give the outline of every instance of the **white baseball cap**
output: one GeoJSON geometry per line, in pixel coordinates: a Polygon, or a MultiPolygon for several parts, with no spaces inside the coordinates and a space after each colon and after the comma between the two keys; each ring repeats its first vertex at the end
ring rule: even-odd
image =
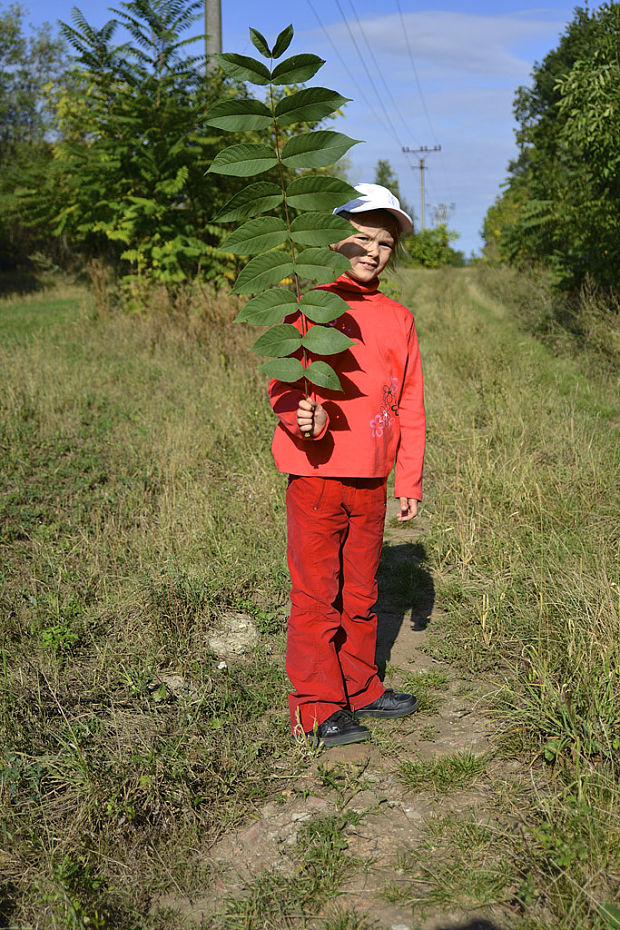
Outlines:
{"type": "Polygon", "coordinates": [[[361,183],[355,186],[355,190],[359,192],[359,196],[333,210],[333,214],[338,214],[342,212],[353,213],[359,213],[380,210],[387,210],[395,216],[399,224],[402,233],[410,233],[413,229],[413,222],[410,216],[401,209],[399,200],[386,188],[380,185],[367,183],[361,183]]]}

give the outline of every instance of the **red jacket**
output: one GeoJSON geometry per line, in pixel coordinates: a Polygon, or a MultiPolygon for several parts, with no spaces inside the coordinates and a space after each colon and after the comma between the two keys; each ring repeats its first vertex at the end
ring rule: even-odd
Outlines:
{"type": "MultiPolygon", "coordinates": [[[[322,404],[328,416],[326,427],[318,437],[305,439],[297,426],[296,413],[299,402],[304,397],[303,382],[289,384],[274,380],[269,383],[269,394],[273,408],[279,419],[271,446],[278,471],[304,476],[339,477],[384,477],[388,475],[396,458],[395,495],[421,500],[425,434],[422,371],[413,317],[406,308],[378,291],[378,279],[364,285],[344,275],[322,289],[336,292],[351,308],[332,324],[358,343],[345,352],[326,358],[339,376],[344,392],[335,392],[309,385],[315,398],[322,404]]],[[[299,326],[299,316],[287,318],[299,326]]]]}

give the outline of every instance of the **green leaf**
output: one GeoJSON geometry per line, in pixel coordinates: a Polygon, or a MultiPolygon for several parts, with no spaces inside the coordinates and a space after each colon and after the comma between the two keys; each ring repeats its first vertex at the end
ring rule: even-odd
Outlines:
{"type": "Polygon", "coordinates": [[[350,269],[351,265],[349,260],[339,253],[333,252],[326,248],[308,248],[299,253],[296,258],[296,271],[298,275],[320,284],[330,283],[350,269]]]}
{"type": "Polygon", "coordinates": [[[272,54],[271,50],[268,45],[264,36],[257,30],[250,27],[249,32],[251,41],[258,51],[266,57],[270,58],[272,54]]]}
{"type": "Polygon", "coordinates": [[[305,373],[301,361],[295,358],[277,358],[262,364],[259,367],[271,377],[287,383],[293,383],[301,379],[305,373]]]}
{"type": "Polygon", "coordinates": [[[287,141],[282,150],[282,161],[287,167],[300,168],[314,168],[332,165],[354,145],[359,142],[343,134],[331,131],[318,131],[301,134],[293,137],[287,141]]]}
{"type": "Polygon", "coordinates": [[[355,343],[350,338],[343,333],[333,327],[316,325],[310,328],[306,334],[302,339],[302,345],[310,352],[320,355],[330,355],[338,353],[345,350],[355,343]]]}
{"type": "Polygon", "coordinates": [[[250,220],[234,231],[219,248],[222,252],[230,252],[241,255],[249,255],[264,252],[284,243],[288,235],[284,221],[277,217],[268,216],[250,220]]]}
{"type": "Polygon", "coordinates": [[[258,256],[248,262],[239,275],[235,283],[232,293],[246,294],[257,293],[265,288],[279,283],[285,278],[293,275],[293,264],[288,254],[283,251],[272,251],[258,256]]]}
{"type": "Polygon", "coordinates": [[[294,241],[302,245],[311,246],[327,245],[331,243],[338,242],[354,234],[355,230],[349,221],[339,216],[321,213],[304,213],[294,219],[291,225],[291,234],[294,241]]]}
{"type": "Polygon", "coordinates": [[[253,58],[233,53],[223,53],[216,56],[219,65],[226,75],[234,79],[240,81],[245,81],[259,85],[265,85],[269,84],[271,79],[270,72],[266,65],[259,61],[253,58]]]}
{"type": "Polygon", "coordinates": [[[327,323],[337,318],[349,310],[348,304],[340,297],[332,292],[321,290],[313,289],[303,296],[298,306],[302,313],[314,322],[321,323],[327,323]]]}
{"type": "Polygon", "coordinates": [[[293,37],[294,33],[293,26],[289,25],[285,29],[281,31],[277,38],[272,51],[272,57],[275,59],[279,58],[288,48],[293,37]]]}
{"type": "Polygon", "coordinates": [[[304,370],[304,374],[310,382],[324,388],[335,391],[342,391],[342,387],[339,379],[336,373],[331,366],[322,361],[314,361],[304,370]]]}
{"type": "Polygon", "coordinates": [[[248,98],[236,98],[222,101],[211,108],[207,113],[205,119],[206,125],[230,131],[244,131],[264,129],[272,125],[273,119],[269,109],[261,101],[248,98]]]}
{"type": "Polygon", "coordinates": [[[215,218],[216,222],[230,222],[254,216],[278,206],[283,200],[281,189],[275,182],[259,181],[245,187],[231,198],[215,218]]]}
{"type": "Polygon", "coordinates": [[[319,175],[301,177],[293,180],[288,186],[286,191],[288,203],[296,209],[303,210],[331,210],[360,195],[349,183],[337,178],[319,175]]]}
{"type": "Polygon", "coordinates": [[[217,154],[207,172],[242,177],[247,177],[259,174],[277,165],[277,159],[272,148],[265,144],[256,143],[252,144],[239,144],[228,147],[217,154]]]}
{"type": "Polygon", "coordinates": [[[280,85],[294,83],[302,83],[312,78],[324,63],[324,60],[317,56],[312,54],[299,54],[286,59],[275,67],[271,74],[271,80],[273,84],[280,85]]]}
{"type": "Polygon", "coordinates": [[[272,288],[251,299],[240,312],[235,322],[246,322],[251,325],[271,325],[280,321],[286,316],[297,309],[297,300],[293,293],[283,288],[272,288]]]}
{"type": "Polygon", "coordinates": [[[337,110],[350,100],[329,89],[321,87],[310,87],[302,90],[280,100],[276,106],[275,112],[281,127],[292,123],[320,120],[337,110]]]}
{"type": "Polygon", "coordinates": [[[266,332],[259,337],[252,347],[252,351],[265,355],[279,357],[289,356],[299,348],[301,344],[301,335],[298,329],[291,324],[285,323],[280,323],[272,327],[266,332]]]}

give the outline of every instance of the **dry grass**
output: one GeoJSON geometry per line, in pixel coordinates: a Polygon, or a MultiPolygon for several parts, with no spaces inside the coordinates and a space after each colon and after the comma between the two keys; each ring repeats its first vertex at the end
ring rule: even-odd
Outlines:
{"type": "Polygon", "coordinates": [[[438,654],[496,682],[506,752],[525,752],[535,764],[550,766],[553,800],[537,801],[526,818],[534,840],[525,855],[533,857],[531,907],[542,901],[555,912],[558,928],[602,927],[596,908],[618,894],[617,848],[619,841],[617,774],[620,757],[620,653],[617,473],[618,455],[616,389],[603,371],[598,381],[586,375],[587,360],[553,356],[548,348],[521,334],[502,303],[484,293],[470,275],[446,272],[416,276],[412,303],[421,333],[430,420],[426,505],[430,529],[424,541],[440,605],[448,614],[434,642],[438,654]]]}
{"type": "Polygon", "coordinates": [[[205,881],[204,869],[187,867],[222,831],[273,789],[270,775],[287,740],[283,674],[268,656],[281,625],[273,613],[286,596],[281,478],[273,471],[270,454],[271,420],[245,331],[231,323],[235,305],[205,296],[181,318],[155,306],[149,318],[94,314],[88,306],[70,312],[64,304],[27,301],[38,322],[25,338],[19,314],[11,316],[13,328],[0,353],[3,381],[0,435],[1,462],[3,659],[1,727],[4,750],[0,790],[5,838],[3,919],[25,927],[134,927],[137,913],[147,918],[150,897],[163,887],[205,881]],[[208,632],[224,609],[241,603],[273,629],[252,660],[220,673],[207,646],[208,632]],[[155,683],[170,670],[184,680],[182,694],[162,692],[155,683]]]}
{"type": "MultiPolygon", "coordinates": [[[[187,896],[212,882],[205,856],[211,842],[275,790],[278,772],[291,776],[283,671],[273,655],[284,647],[281,613],[287,590],[284,551],[284,480],[274,471],[269,450],[273,421],[249,346],[254,334],[231,323],[237,308],[229,301],[200,291],[179,293],[173,305],[153,293],[150,314],[131,317],[105,309],[106,283],[99,283],[99,309],[88,296],[64,292],[1,303],[0,418],[2,561],[0,595],[3,641],[0,711],[0,830],[0,925],[28,928],[175,928],[182,926],[180,915],[157,910],[154,901],[171,890],[187,896]],[[256,654],[221,673],[207,646],[209,630],[230,607],[251,612],[263,633],[256,654]],[[160,686],[167,673],[182,679],[180,691],[160,686]]],[[[586,376],[595,363],[559,356],[520,331],[507,312],[498,280],[491,295],[467,271],[403,272],[391,289],[415,310],[425,363],[429,417],[425,549],[439,605],[446,611],[434,647],[444,657],[496,683],[506,751],[530,760],[542,790],[515,811],[520,840],[478,837],[492,872],[515,897],[512,914],[526,927],[610,930],[597,909],[617,894],[619,670],[615,389],[605,380],[586,376]]],[[[325,831],[299,852],[302,861],[319,840],[323,865],[338,851],[325,831]]],[[[252,893],[223,916],[235,927],[257,906],[252,893]]],[[[363,926],[363,917],[343,914],[332,925],[363,926]]]]}

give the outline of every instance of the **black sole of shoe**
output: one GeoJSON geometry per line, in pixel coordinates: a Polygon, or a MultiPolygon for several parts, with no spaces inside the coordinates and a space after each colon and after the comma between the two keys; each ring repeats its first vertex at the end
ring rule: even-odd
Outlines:
{"type": "Polygon", "coordinates": [[[344,734],[340,736],[331,738],[324,738],[322,741],[325,747],[331,747],[351,744],[354,743],[367,741],[371,735],[369,731],[367,734],[344,734]]]}
{"type": "Polygon", "coordinates": [[[414,705],[406,708],[399,708],[392,710],[369,710],[361,709],[355,712],[355,717],[359,719],[364,717],[383,718],[389,718],[393,719],[403,717],[414,713],[418,707],[418,701],[416,700],[414,705]]]}
{"type": "Polygon", "coordinates": [[[312,733],[301,736],[292,735],[292,739],[294,743],[305,744],[312,749],[318,748],[321,744],[326,748],[330,748],[354,743],[367,741],[371,735],[369,731],[365,734],[355,733],[343,734],[336,737],[320,739],[312,733]]]}

